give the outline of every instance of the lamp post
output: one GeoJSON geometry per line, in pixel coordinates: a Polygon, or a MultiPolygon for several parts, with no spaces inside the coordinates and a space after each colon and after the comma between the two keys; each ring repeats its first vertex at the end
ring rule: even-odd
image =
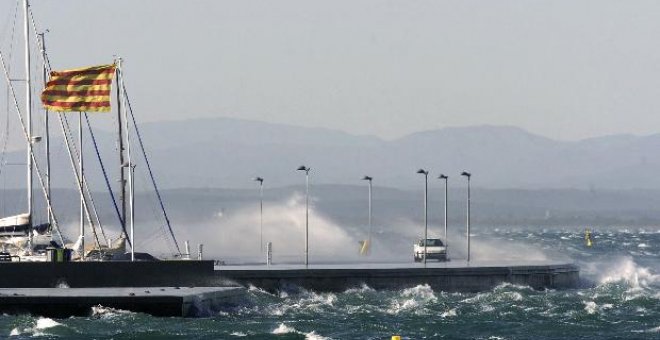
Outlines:
{"type": "Polygon", "coordinates": [[[424,265],[426,266],[427,260],[427,256],[428,222],[428,176],[429,172],[423,169],[420,169],[416,172],[419,174],[423,174],[425,177],[424,200],[424,226],[425,224],[424,237],[423,241],[424,243],[424,265]]]}
{"type": "Polygon", "coordinates": [[[302,165],[296,170],[301,171],[305,171],[306,185],[306,204],[305,227],[305,267],[307,267],[309,262],[308,263],[309,256],[308,258],[309,252],[309,232],[308,234],[309,226],[309,174],[310,168],[302,165]]]}
{"type": "Polygon", "coordinates": [[[442,174],[437,178],[442,179],[444,179],[445,183],[445,188],[444,209],[444,218],[445,250],[448,258],[448,176],[443,174],[442,174]]]}
{"type": "Polygon", "coordinates": [[[470,260],[470,185],[471,173],[467,172],[468,171],[463,171],[460,176],[465,176],[467,179],[467,207],[466,226],[466,230],[467,236],[466,234],[467,242],[467,261],[469,264],[470,260]]]}
{"type": "Polygon", "coordinates": [[[364,176],[362,180],[364,180],[368,181],[368,231],[367,250],[367,254],[371,254],[372,230],[372,182],[373,178],[369,176],[364,176]]]}
{"type": "Polygon", "coordinates": [[[253,180],[259,182],[260,190],[260,251],[262,255],[263,253],[263,185],[264,179],[261,177],[257,177],[253,180]]]}

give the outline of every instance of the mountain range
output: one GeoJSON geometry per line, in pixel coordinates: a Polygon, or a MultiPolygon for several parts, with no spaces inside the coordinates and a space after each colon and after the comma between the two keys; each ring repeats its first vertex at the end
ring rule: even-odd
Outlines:
{"type": "Polygon", "coordinates": [[[305,179],[294,170],[301,164],[311,167],[312,182],[327,184],[357,184],[364,175],[373,176],[375,185],[402,188],[418,188],[422,179],[415,173],[420,167],[429,170],[434,179],[441,173],[449,174],[451,181],[459,181],[459,173],[466,170],[473,174],[472,183],[476,186],[486,188],[513,188],[536,189],[540,188],[615,189],[660,188],[660,153],[660,134],[645,136],[618,135],[574,141],[559,141],[532,134],[522,129],[508,126],[479,126],[446,128],[415,133],[395,140],[385,140],[372,136],[358,136],[330,129],[310,128],[225,118],[151,123],[141,126],[155,165],[166,187],[218,187],[241,188],[252,187],[251,177],[263,176],[269,186],[300,184],[305,179]]]}
{"type": "MultiPolygon", "coordinates": [[[[250,188],[256,185],[251,179],[256,176],[264,177],[266,186],[279,187],[304,183],[304,175],[295,171],[302,164],[311,167],[311,181],[315,184],[358,184],[364,175],[374,176],[374,185],[405,189],[420,188],[423,179],[415,173],[420,167],[429,170],[433,186],[440,186],[437,176],[442,172],[450,176],[450,186],[464,186],[464,180],[458,176],[464,170],[471,172],[473,186],[489,189],[507,188],[526,189],[578,189],[582,190],[660,188],[660,138],[660,134],[645,136],[617,135],[573,141],[560,141],[533,134],[517,127],[505,126],[490,126],[452,127],[415,133],[393,140],[387,140],[372,136],[354,135],[331,129],[303,127],[226,118],[165,121],[141,124],[141,131],[157,178],[163,188],[250,188]]],[[[104,158],[114,157],[115,138],[108,131],[98,130],[96,134],[104,158]]],[[[53,172],[70,172],[70,165],[63,147],[54,145],[56,159],[53,172]]],[[[86,145],[87,174],[99,173],[95,153],[86,145]]],[[[116,178],[116,168],[111,158],[105,162],[110,176],[116,178]]],[[[9,162],[24,158],[23,152],[12,152],[7,158],[9,162]]],[[[145,167],[138,161],[138,179],[145,176],[145,167]]],[[[54,186],[67,187],[72,183],[54,181],[54,186]]],[[[91,182],[101,185],[100,176],[91,182]]],[[[21,172],[14,169],[17,176],[18,183],[21,172]]]]}

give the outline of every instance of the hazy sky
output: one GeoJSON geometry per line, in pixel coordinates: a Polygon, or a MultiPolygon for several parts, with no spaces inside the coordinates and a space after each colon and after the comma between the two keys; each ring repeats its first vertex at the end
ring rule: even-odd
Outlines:
{"type": "MultiPolygon", "coordinates": [[[[95,1],[86,0],[66,1],[32,0],[32,7],[39,28],[49,28],[48,48],[54,68],[67,68],[111,62],[115,53],[125,58],[126,81],[133,103],[143,121],[223,116],[308,126],[319,126],[392,138],[416,131],[449,126],[482,124],[515,125],[552,138],[573,139],[619,133],[646,134],[660,132],[660,1],[647,1],[327,1],[141,1],[129,0],[95,1]]],[[[2,0],[0,7],[0,47],[6,48],[16,0],[2,0]]]]}

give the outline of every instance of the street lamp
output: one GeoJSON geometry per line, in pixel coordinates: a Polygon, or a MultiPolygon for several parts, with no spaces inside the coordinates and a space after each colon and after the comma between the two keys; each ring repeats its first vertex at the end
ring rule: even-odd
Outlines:
{"type": "Polygon", "coordinates": [[[309,235],[308,231],[309,223],[309,174],[310,168],[303,165],[299,166],[296,171],[305,171],[306,181],[306,213],[305,218],[306,216],[305,225],[305,265],[307,268],[309,261],[308,263],[309,256],[308,258],[309,252],[309,235]]]}
{"type": "Polygon", "coordinates": [[[468,171],[463,171],[460,176],[465,176],[467,179],[467,213],[466,228],[467,236],[466,234],[467,242],[467,261],[469,264],[470,258],[470,185],[471,173],[467,172],[468,171]]]}
{"type": "Polygon", "coordinates": [[[445,250],[448,258],[448,176],[443,174],[442,174],[437,178],[442,179],[444,179],[445,183],[445,189],[444,210],[444,214],[445,244],[445,250]]]}
{"type": "Polygon", "coordinates": [[[263,253],[263,185],[264,179],[261,177],[257,177],[253,180],[259,182],[260,190],[260,251],[262,255],[263,253]]]}
{"type": "Polygon", "coordinates": [[[424,201],[424,222],[425,226],[424,237],[424,264],[426,267],[427,259],[427,254],[428,222],[428,176],[429,172],[423,169],[420,169],[416,172],[419,174],[423,174],[425,177],[424,201]]]}
{"type": "Polygon", "coordinates": [[[372,233],[372,182],[373,178],[369,176],[365,176],[361,179],[368,181],[368,189],[369,187],[368,194],[368,231],[367,250],[367,254],[371,253],[371,246],[372,239],[371,241],[372,233]]]}

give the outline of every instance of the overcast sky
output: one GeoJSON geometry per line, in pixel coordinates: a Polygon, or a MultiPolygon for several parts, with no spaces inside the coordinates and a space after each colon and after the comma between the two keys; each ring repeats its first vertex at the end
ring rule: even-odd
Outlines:
{"type": "MultiPolygon", "coordinates": [[[[64,1],[32,0],[32,7],[39,29],[49,29],[47,46],[53,66],[62,69],[110,62],[116,53],[125,59],[126,84],[142,122],[219,116],[340,129],[353,133],[393,138],[417,131],[452,126],[485,124],[514,125],[552,138],[575,139],[619,133],[647,134],[660,132],[660,1],[343,1],[244,1],[146,1],[124,0],[102,1],[79,0],[64,1]]],[[[16,0],[0,1],[0,48],[7,49],[16,0]]]]}

